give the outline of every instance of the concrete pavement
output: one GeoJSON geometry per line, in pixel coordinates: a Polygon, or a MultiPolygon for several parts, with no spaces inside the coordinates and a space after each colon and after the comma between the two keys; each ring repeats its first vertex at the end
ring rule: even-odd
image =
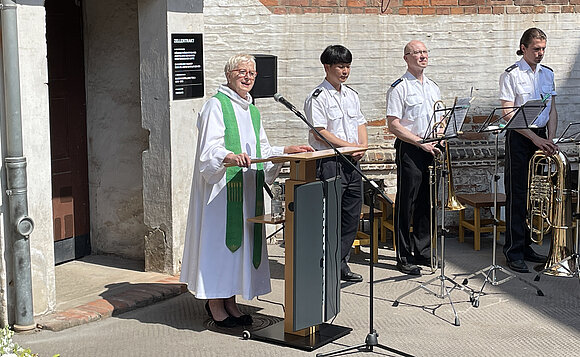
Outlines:
{"type": "MultiPolygon", "coordinates": [[[[460,326],[454,326],[454,316],[448,298],[439,298],[422,289],[402,299],[398,307],[391,306],[399,296],[436,276],[407,277],[396,271],[394,255],[389,238],[388,243],[381,243],[379,262],[375,267],[373,326],[379,334],[379,343],[414,356],[513,356],[578,355],[580,339],[580,281],[576,279],[544,276],[536,283],[546,296],[538,296],[534,288],[517,279],[495,286],[487,285],[476,309],[472,304],[468,294],[456,289],[449,295],[459,316],[460,326]]],[[[356,284],[343,283],[341,295],[341,312],[333,323],[354,329],[350,334],[313,352],[308,352],[241,338],[242,329],[219,329],[208,319],[203,306],[205,301],[195,299],[189,292],[137,309],[57,332],[44,330],[15,336],[15,341],[44,357],[59,353],[62,357],[75,356],[284,356],[314,355],[364,343],[369,330],[369,285],[368,248],[363,248],[363,253],[351,257],[352,270],[363,275],[365,282],[356,284]]],[[[272,293],[250,301],[239,301],[243,310],[254,315],[254,330],[267,326],[283,318],[283,266],[284,250],[277,245],[268,245],[272,278],[272,293]]],[[[491,264],[491,236],[482,238],[482,251],[473,251],[472,238],[466,237],[466,243],[458,243],[456,236],[446,238],[446,276],[460,283],[469,274],[491,264]]],[[[483,280],[480,276],[469,280],[469,286],[480,290],[483,280]]],[[[397,356],[392,352],[375,348],[376,355],[397,356]]],[[[140,282],[141,287],[160,281],[159,277],[153,275],[150,282],[140,282]]],[[[438,280],[427,287],[439,293],[440,285],[438,280]]],[[[506,266],[499,245],[498,250],[498,264],[506,266]]],[[[531,283],[535,274],[517,274],[531,283]]],[[[546,243],[536,250],[546,253],[550,245],[546,243]]],[[[498,280],[506,276],[498,272],[498,280]]],[[[452,287],[452,283],[446,282],[446,287],[452,287]]]]}

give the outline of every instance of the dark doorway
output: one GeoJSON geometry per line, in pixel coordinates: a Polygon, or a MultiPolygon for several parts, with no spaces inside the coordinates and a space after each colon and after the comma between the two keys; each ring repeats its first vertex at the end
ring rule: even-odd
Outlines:
{"type": "Polygon", "coordinates": [[[55,264],[80,258],[90,253],[90,234],[88,192],[88,176],[85,81],[84,62],[83,29],[81,0],[45,0],[48,65],[48,75],[50,119],[52,178],[52,196],[55,254],[55,264]]]}

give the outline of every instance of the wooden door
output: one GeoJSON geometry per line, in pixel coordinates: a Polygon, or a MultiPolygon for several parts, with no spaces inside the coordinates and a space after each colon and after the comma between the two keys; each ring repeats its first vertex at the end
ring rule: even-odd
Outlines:
{"type": "Polygon", "coordinates": [[[81,4],[80,0],[45,0],[48,64],[52,178],[52,196],[55,250],[55,263],[72,260],[90,254],[87,153],[86,112],[83,33],[81,4]]]}

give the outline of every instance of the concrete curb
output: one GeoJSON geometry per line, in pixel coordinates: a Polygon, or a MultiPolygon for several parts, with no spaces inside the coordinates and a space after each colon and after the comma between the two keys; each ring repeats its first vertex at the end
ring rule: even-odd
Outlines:
{"type": "Polygon", "coordinates": [[[124,313],[139,308],[159,302],[179,295],[187,291],[187,287],[185,283],[180,283],[178,275],[149,283],[141,283],[118,294],[101,298],[86,304],[77,307],[43,316],[37,319],[37,327],[40,329],[50,330],[55,332],[124,313]]]}

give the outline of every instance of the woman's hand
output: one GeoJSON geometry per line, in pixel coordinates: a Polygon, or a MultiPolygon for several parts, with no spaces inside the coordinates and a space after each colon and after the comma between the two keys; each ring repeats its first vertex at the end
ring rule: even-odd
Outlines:
{"type": "Polygon", "coordinates": [[[229,164],[232,166],[247,167],[245,168],[250,167],[251,163],[251,159],[246,153],[242,153],[237,155],[230,153],[224,158],[223,163],[225,164],[229,164]]]}
{"type": "Polygon", "coordinates": [[[291,146],[288,146],[284,147],[284,153],[296,153],[309,152],[313,152],[314,150],[311,146],[307,145],[295,145],[291,146]]]}

